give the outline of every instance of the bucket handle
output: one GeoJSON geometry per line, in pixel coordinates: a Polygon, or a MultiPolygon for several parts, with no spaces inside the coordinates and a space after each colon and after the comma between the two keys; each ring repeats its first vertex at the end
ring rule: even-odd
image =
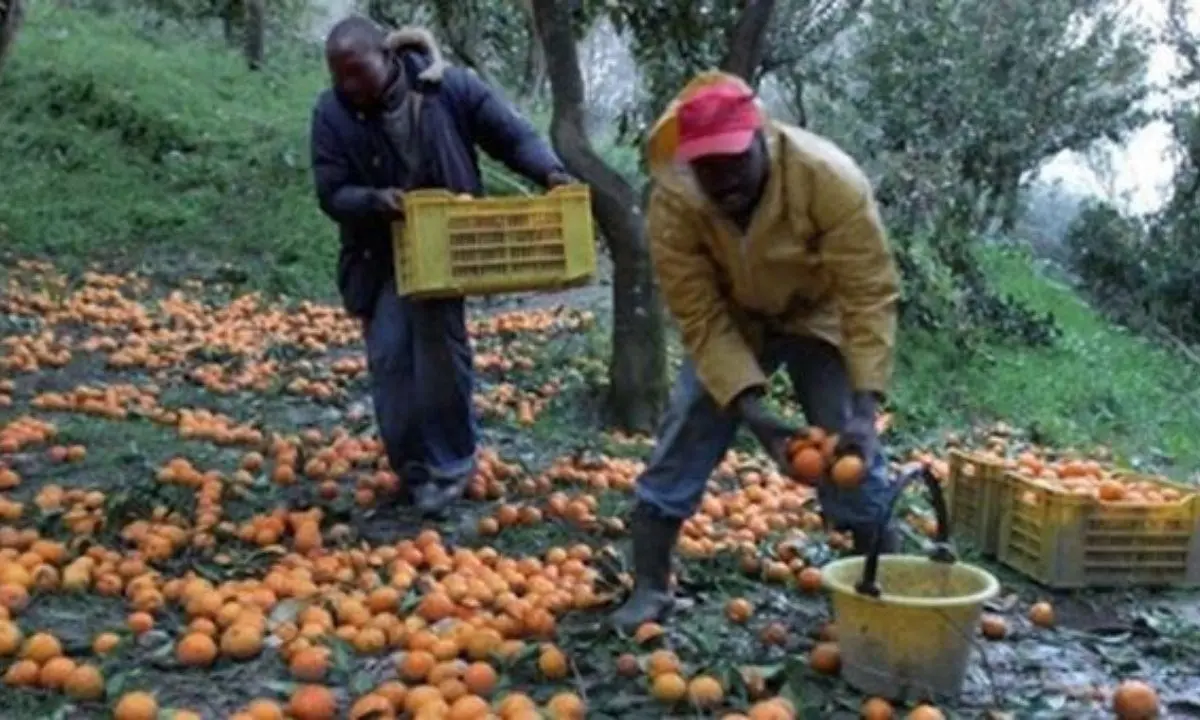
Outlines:
{"type": "Polygon", "coordinates": [[[878,564],[889,522],[900,498],[908,486],[918,480],[922,480],[929,493],[936,520],[935,544],[929,555],[931,560],[948,564],[956,563],[957,559],[949,544],[950,529],[947,506],[941,484],[929,467],[923,464],[902,472],[897,480],[895,489],[880,518],[878,530],[875,534],[874,541],[867,555],[861,580],[856,586],[856,592],[876,598],[882,594],[877,582],[878,564]]]}

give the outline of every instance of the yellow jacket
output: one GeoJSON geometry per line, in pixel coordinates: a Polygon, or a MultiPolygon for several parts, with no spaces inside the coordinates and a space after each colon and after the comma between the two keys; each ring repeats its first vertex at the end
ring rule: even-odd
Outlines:
{"type": "Polygon", "coordinates": [[[857,164],[831,141],[797,127],[764,118],[771,168],[764,194],[745,236],[706,199],[686,167],[673,161],[678,132],[674,111],[681,99],[706,83],[733,77],[710,71],[690,82],[653,126],[646,149],[653,186],[648,209],[648,232],[654,266],[667,307],[674,316],[702,383],[723,408],[743,390],[767,382],[756,356],[766,332],[815,336],[841,348],[854,390],[885,392],[892,374],[900,280],[869,181],[857,164]]]}

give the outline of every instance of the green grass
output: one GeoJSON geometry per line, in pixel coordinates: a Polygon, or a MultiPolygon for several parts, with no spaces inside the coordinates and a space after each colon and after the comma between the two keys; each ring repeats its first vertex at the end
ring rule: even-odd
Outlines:
{"type": "Polygon", "coordinates": [[[1109,322],[1080,299],[1071,288],[1054,279],[1021,250],[1010,248],[986,252],[987,264],[999,286],[1040,312],[1052,311],[1064,331],[1062,340],[1049,350],[996,343],[983,354],[964,359],[953,338],[914,334],[903,336],[896,399],[899,410],[899,430],[917,434],[931,427],[957,427],[997,418],[1029,429],[1050,444],[1084,446],[1100,443],[1111,445],[1120,462],[1164,468],[1184,479],[1200,468],[1200,384],[1196,383],[1200,370],[1182,357],[1109,322]]]}
{"type": "MultiPolygon", "coordinates": [[[[0,80],[0,162],[8,178],[0,200],[0,252],[48,258],[68,271],[95,264],[116,269],[136,269],[168,281],[191,275],[271,292],[330,300],[336,231],[315,206],[308,165],[308,124],[312,101],[327,80],[316,48],[298,46],[280,51],[261,74],[247,71],[237,54],[214,40],[190,37],[179,29],[144,30],[141,20],[35,5],[17,49],[0,80]]],[[[1196,368],[1183,359],[1109,323],[1019,252],[989,250],[984,257],[1000,285],[1040,310],[1053,311],[1066,333],[1058,347],[1042,351],[998,342],[981,355],[964,358],[954,337],[904,333],[896,381],[897,430],[907,442],[928,442],[939,431],[999,418],[1030,429],[1054,444],[1110,443],[1126,462],[1171,467],[1182,477],[1200,467],[1200,408],[1196,368]]],[[[605,153],[624,173],[636,171],[636,150],[607,147],[605,153]]],[[[493,163],[484,168],[494,190],[512,187],[493,163]]]]}

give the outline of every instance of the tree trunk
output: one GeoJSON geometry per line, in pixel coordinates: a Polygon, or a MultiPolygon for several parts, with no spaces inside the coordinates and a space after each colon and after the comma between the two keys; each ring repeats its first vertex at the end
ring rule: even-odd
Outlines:
{"type": "Polygon", "coordinates": [[[752,85],[757,82],[757,74],[766,52],[769,25],[775,6],[775,0],[746,0],[737,22],[729,36],[727,46],[727,52],[720,66],[723,71],[737,75],[752,85]]]}
{"type": "Polygon", "coordinates": [[[0,0],[0,71],[2,71],[5,61],[15,42],[18,33],[24,20],[24,11],[23,0],[0,0]]]}
{"type": "Polygon", "coordinates": [[[220,16],[223,34],[225,41],[231,48],[237,46],[237,39],[236,28],[243,11],[241,0],[225,0],[223,7],[221,9],[220,16]]]}
{"type": "Polygon", "coordinates": [[[245,19],[244,52],[249,68],[256,71],[261,68],[264,60],[265,32],[265,0],[245,0],[245,19]]]}
{"type": "Polygon", "coordinates": [[[544,86],[546,78],[546,67],[545,56],[539,37],[536,18],[528,2],[523,2],[522,10],[526,15],[526,24],[529,40],[523,64],[520,93],[520,97],[537,99],[544,86]]]}
{"type": "Polygon", "coordinates": [[[596,153],[586,133],[584,107],[585,91],[572,24],[565,0],[532,0],[536,23],[544,51],[553,105],[550,135],[555,148],[570,172],[591,186],[593,213],[614,261],[612,353],[609,369],[610,384],[608,402],[612,423],[629,430],[652,431],[667,398],[664,314],[654,281],[640,198],[633,187],[596,153]]]}

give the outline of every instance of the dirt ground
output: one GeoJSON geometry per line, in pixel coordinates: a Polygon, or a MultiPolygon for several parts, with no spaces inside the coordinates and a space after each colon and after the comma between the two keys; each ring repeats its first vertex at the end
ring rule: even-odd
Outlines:
{"type": "MultiPolygon", "coordinates": [[[[355,324],[331,309],[307,304],[278,309],[191,282],[159,288],[99,274],[78,281],[57,277],[49,267],[31,266],[10,274],[0,301],[0,397],[0,465],[20,478],[0,495],[0,586],[28,579],[27,604],[1,592],[22,635],[52,633],[75,664],[95,665],[105,676],[104,698],[83,701],[52,688],[7,681],[0,691],[4,717],[102,718],[126,692],[152,691],[161,710],[188,709],[206,718],[229,718],[259,697],[285,704],[302,683],[289,665],[300,615],[310,604],[327,608],[340,620],[309,639],[331,650],[322,683],[333,691],[344,717],[355,701],[394,679],[426,621],[425,597],[452,589],[462,563],[534,568],[503,602],[491,589],[455,591],[455,616],[491,622],[521,606],[524,620],[505,622],[513,652],[488,658],[499,676],[490,700],[520,691],[543,705],[565,692],[586,703],[589,718],[720,717],[781,696],[804,718],[857,718],[864,698],[837,675],[812,669],[808,657],[831,618],[828,597],[801,587],[801,572],[835,557],[805,493],[771,485],[769,470],[751,454],[736,455],[714,478],[704,514],[690,529],[678,568],[679,608],[662,631],[640,639],[619,637],[603,622],[628,583],[625,524],[633,479],[652,446],[648,440],[605,435],[594,424],[605,369],[595,312],[606,305],[607,285],[519,301],[475,304],[473,328],[481,379],[476,402],[483,418],[488,472],[443,523],[426,523],[395,501],[395,484],[373,448],[365,366],[355,324]],[[215,590],[238,612],[262,598],[262,648],[241,660],[223,652],[210,667],[188,667],[177,657],[177,643],[207,616],[188,601],[189,583],[215,590]],[[665,701],[649,680],[653,652],[675,652],[680,677],[711,676],[724,690],[714,707],[665,701]],[[365,642],[364,624],[340,617],[344,603],[391,583],[399,599],[375,615],[382,628],[404,627],[378,649],[365,642]],[[321,548],[300,551],[298,514],[320,509],[321,548]],[[273,580],[300,567],[314,580],[313,593],[290,596],[273,580]],[[98,559],[88,583],[67,589],[65,568],[80,555],[98,559]],[[562,650],[568,662],[563,676],[538,666],[547,642],[562,650]],[[526,611],[540,604],[554,609],[551,631],[536,629],[526,611]],[[399,569],[395,563],[423,536],[424,560],[399,569]],[[120,635],[116,650],[98,654],[93,641],[104,631],[120,635]],[[727,613],[733,598],[749,601],[749,618],[735,623],[727,613]],[[61,544],[62,555],[37,556],[38,540],[61,544]],[[632,677],[617,671],[624,653],[639,660],[632,677]],[[139,610],[152,616],[152,628],[131,627],[139,610]],[[31,429],[27,418],[53,425],[54,431],[31,429]],[[32,565],[30,574],[3,570],[13,564],[32,565]],[[175,538],[164,550],[149,537],[175,538]],[[565,600],[555,584],[573,588],[565,600]]],[[[1106,718],[1114,686],[1126,679],[1144,679],[1157,690],[1164,718],[1200,717],[1200,596],[1194,591],[1049,592],[966,549],[963,558],[997,575],[1003,591],[986,609],[1008,625],[1004,639],[986,640],[972,628],[975,654],[961,699],[940,705],[949,718],[1106,718]],[[1035,627],[1026,616],[1038,600],[1053,603],[1055,626],[1035,627]]],[[[929,545],[924,532],[908,531],[911,552],[929,545]]],[[[216,633],[236,621],[215,614],[216,633]]],[[[899,458],[918,448],[893,448],[899,458]]]]}

